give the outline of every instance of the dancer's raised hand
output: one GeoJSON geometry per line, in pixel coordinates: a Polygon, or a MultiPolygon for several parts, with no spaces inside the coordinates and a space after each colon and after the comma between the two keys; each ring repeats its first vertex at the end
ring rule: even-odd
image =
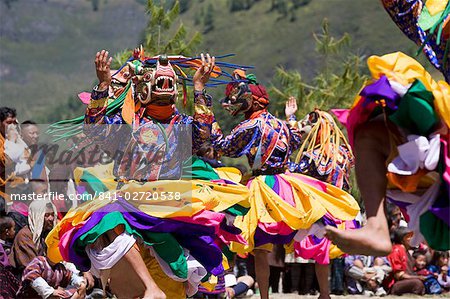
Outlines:
{"type": "Polygon", "coordinates": [[[206,59],[204,54],[202,52],[201,57],[202,65],[198,68],[193,78],[194,88],[197,91],[201,91],[204,89],[205,85],[209,80],[212,71],[213,71],[215,64],[215,56],[211,57],[210,54],[206,54],[206,59]]]}
{"type": "Polygon", "coordinates": [[[297,107],[296,98],[292,96],[290,96],[288,100],[286,102],[285,107],[285,111],[286,119],[288,119],[297,112],[298,108],[297,107]]]}
{"type": "Polygon", "coordinates": [[[108,51],[104,50],[100,51],[102,52],[97,52],[96,55],[95,59],[96,71],[97,77],[99,81],[99,90],[104,90],[108,88],[110,86],[111,82],[110,66],[112,61],[112,57],[108,57],[109,53],[108,51]]]}

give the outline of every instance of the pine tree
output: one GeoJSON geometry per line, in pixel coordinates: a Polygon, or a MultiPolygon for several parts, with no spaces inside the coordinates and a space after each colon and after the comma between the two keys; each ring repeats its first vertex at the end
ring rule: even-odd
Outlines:
{"type": "Polygon", "coordinates": [[[359,56],[350,52],[342,58],[343,53],[347,53],[350,46],[350,37],[346,34],[338,40],[329,34],[328,22],[324,20],[321,34],[314,34],[316,41],[316,51],[319,55],[319,59],[323,64],[320,71],[313,79],[308,82],[303,78],[301,73],[297,71],[289,71],[280,67],[276,69],[275,83],[270,89],[274,99],[275,99],[273,107],[278,116],[284,115],[284,101],[291,95],[296,97],[300,103],[298,113],[299,117],[302,117],[317,107],[325,110],[335,107],[348,107],[352,104],[354,97],[366,79],[367,78],[362,72],[364,57],[359,56]]]}
{"type": "Polygon", "coordinates": [[[205,33],[205,34],[212,30],[214,27],[214,8],[212,4],[211,3],[209,4],[204,17],[204,28],[203,33],[205,33]]]}
{"type": "MultiPolygon", "coordinates": [[[[287,70],[283,68],[277,68],[274,83],[269,90],[271,97],[271,109],[274,114],[280,118],[284,118],[284,111],[285,101],[291,96],[296,97],[298,106],[297,119],[300,119],[316,108],[327,111],[332,108],[347,108],[351,106],[355,97],[358,93],[360,88],[368,78],[364,73],[363,64],[365,60],[364,57],[356,55],[348,50],[351,44],[350,37],[346,34],[342,37],[337,39],[330,35],[328,23],[325,19],[322,25],[322,33],[314,35],[316,42],[316,51],[319,55],[319,61],[323,62],[321,71],[311,80],[305,80],[300,72],[293,70],[287,70]]],[[[354,197],[359,199],[359,191],[357,187],[354,175],[351,176],[353,188],[351,192],[354,197]]]]}
{"type": "MultiPolygon", "coordinates": [[[[180,13],[180,4],[178,0],[174,4],[170,9],[166,10],[164,7],[164,1],[160,1],[160,5],[156,5],[154,1],[148,0],[147,5],[147,13],[150,17],[146,28],[144,32],[144,36],[142,42],[147,55],[155,55],[165,53],[169,55],[183,55],[188,56],[192,54],[200,43],[202,38],[200,32],[195,32],[189,39],[188,34],[185,26],[181,23],[173,34],[169,34],[172,32],[172,28],[180,13]]],[[[131,56],[132,50],[128,49],[114,56],[114,65],[116,67],[121,65],[131,56]]]]}

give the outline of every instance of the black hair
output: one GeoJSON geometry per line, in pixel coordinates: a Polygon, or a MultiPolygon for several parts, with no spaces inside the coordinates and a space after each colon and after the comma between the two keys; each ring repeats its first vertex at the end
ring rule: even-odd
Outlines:
{"type": "Polygon", "coordinates": [[[440,257],[444,257],[449,258],[449,252],[447,251],[434,251],[434,253],[432,259],[431,264],[434,265],[438,266],[440,257]]]}
{"type": "Polygon", "coordinates": [[[0,232],[4,232],[5,230],[9,229],[14,225],[14,221],[11,217],[3,216],[1,217],[0,218],[0,232]]]}
{"type": "Polygon", "coordinates": [[[17,116],[17,112],[16,112],[15,108],[5,107],[0,107],[0,122],[2,122],[8,118],[9,117],[15,117],[17,116]]]}
{"type": "Polygon", "coordinates": [[[421,255],[426,257],[426,253],[425,253],[422,251],[415,251],[412,256],[413,256],[414,259],[417,259],[420,255],[421,257],[421,255]]]}
{"type": "Polygon", "coordinates": [[[393,233],[392,240],[394,244],[403,244],[403,241],[404,237],[411,233],[411,230],[406,227],[399,227],[395,229],[393,233]]]}
{"type": "Polygon", "coordinates": [[[2,217],[6,216],[7,212],[6,214],[6,201],[1,195],[0,197],[0,217],[2,217]]]}
{"type": "Polygon", "coordinates": [[[31,120],[27,120],[23,122],[20,125],[21,130],[22,130],[27,127],[33,125],[33,126],[37,126],[37,123],[31,120]]]}

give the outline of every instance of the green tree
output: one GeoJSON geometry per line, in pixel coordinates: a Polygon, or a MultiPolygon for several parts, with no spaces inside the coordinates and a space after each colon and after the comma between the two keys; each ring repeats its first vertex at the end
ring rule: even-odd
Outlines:
{"type": "Polygon", "coordinates": [[[203,33],[205,33],[205,34],[214,29],[214,8],[212,4],[211,3],[209,4],[204,17],[204,28],[203,33]]]}
{"type": "MultiPolygon", "coordinates": [[[[156,5],[154,1],[148,0],[147,5],[147,13],[150,17],[142,40],[142,44],[147,55],[155,55],[165,53],[169,55],[183,55],[188,56],[193,54],[196,48],[200,44],[202,37],[200,33],[196,32],[190,37],[188,37],[188,32],[185,26],[180,21],[178,28],[174,29],[175,22],[179,16],[180,12],[180,4],[177,0],[170,9],[165,9],[164,1],[160,1],[160,5],[156,5]]],[[[114,58],[114,66],[116,67],[122,65],[131,55],[133,49],[127,49],[117,54],[114,58]]]]}
{"type": "MultiPolygon", "coordinates": [[[[168,10],[164,9],[164,1],[159,1],[159,5],[155,5],[153,1],[149,0],[147,3],[147,13],[150,17],[150,19],[144,33],[144,37],[142,42],[147,55],[155,55],[164,53],[176,55],[180,54],[188,56],[192,55],[201,41],[201,33],[195,32],[191,38],[187,37],[187,30],[181,23],[176,30],[172,30],[175,21],[179,15],[179,1],[175,2],[172,8],[168,10]]],[[[74,97],[70,97],[69,99],[48,111],[41,121],[49,123],[63,119],[70,119],[82,115],[85,108],[81,102],[74,97]]],[[[127,49],[114,56],[113,68],[121,66],[132,54],[132,49],[127,49]]],[[[193,108],[190,102],[185,110],[191,111],[193,108]]],[[[192,91],[187,91],[189,96],[192,94],[192,91]]],[[[184,107],[179,108],[184,110],[184,107]]]]}
{"type": "Polygon", "coordinates": [[[287,70],[281,67],[277,68],[274,83],[270,89],[273,98],[275,99],[273,107],[277,115],[281,117],[284,113],[284,102],[291,95],[296,97],[299,102],[299,109],[298,113],[301,118],[316,107],[325,110],[327,110],[333,107],[349,107],[357,93],[367,77],[363,72],[364,57],[359,56],[349,51],[350,45],[350,38],[348,34],[344,34],[342,38],[337,39],[330,34],[328,24],[325,19],[322,26],[322,33],[313,35],[316,41],[316,51],[319,55],[320,71],[312,80],[306,81],[300,72],[293,70],[287,70]]]}
{"type": "MultiPolygon", "coordinates": [[[[351,106],[362,85],[369,77],[365,74],[364,61],[364,57],[354,54],[349,51],[350,45],[350,37],[346,34],[342,37],[337,39],[330,35],[327,21],[325,19],[322,26],[322,33],[314,35],[316,42],[316,51],[319,55],[319,61],[323,62],[319,73],[309,81],[305,80],[300,72],[293,70],[287,70],[281,67],[277,68],[274,82],[269,90],[271,97],[271,108],[274,114],[281,118],[284,118],[284,105],[289,96],[293,96],[297,98],[298,108],[297,119],[303,118],[307,114],[317,108],[327,111],[332,108],[347,108],[351,106]]],[[[351,176],[353,187],[351,193],[357,199],[359,199],[359,193],[354,176],[351,176]]]]}
{"type": "Polygon", "coordinates": [[[182,14],[188,10],[189,10],[191,4],[191,0],[180,0],[180,14],[182,14]]]}

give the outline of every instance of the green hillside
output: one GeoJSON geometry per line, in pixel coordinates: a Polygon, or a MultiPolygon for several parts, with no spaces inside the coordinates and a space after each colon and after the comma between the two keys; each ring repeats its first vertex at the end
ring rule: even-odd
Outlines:
{"type": "MultiPolygon", "coordinates": [[[[112,54],[124,48],[132,48],[139,44],[147,19],[142,1],[132,0],[99,0],[99,10],[93,11],[91,2],[79,0],[15,0],[10,2],[10,8],[6,7],[5,1],[0,2],[0,104],[17,107],[20,120],[31,118],[39,121],[56,120],[66,117],[66,113],[60,109],[71,97],[71,108],[82,113],[82,108],[75,98],[77,92],[89,90],[95,80],[93,65],[93,56],[98,49],[109,49],[112,54]]],[[[348,32],[352,39],[352,52],[363,55],[381,54],[401,50],[409,54],[415,53],[417,47],[405,37],[392,22],[378,0],[332,0],[288,1],[286,16],[281,10],[271,10],[276,0],[248,0],[243,2],[252,4],[249,9],[230,13],[230,6],[237,1],[225,0],[194,1],[182,1],[184,11],[179,19],[193,32],[197,30],[205,34],[199,51],[208,51],[215,55],[230,53],[238,54],[230,62],[257,66],[255,72],[261,82],[269,83],[277,66],[300,70],[304,77],[312,76],[321,70],[321,62],[315,54],[313,32],[319,32],[323,18],[328,18],[332,34],[339,37],[348,32]],[[295,2],[304,4],[295,9],[291,4],[295,2]]]]}

